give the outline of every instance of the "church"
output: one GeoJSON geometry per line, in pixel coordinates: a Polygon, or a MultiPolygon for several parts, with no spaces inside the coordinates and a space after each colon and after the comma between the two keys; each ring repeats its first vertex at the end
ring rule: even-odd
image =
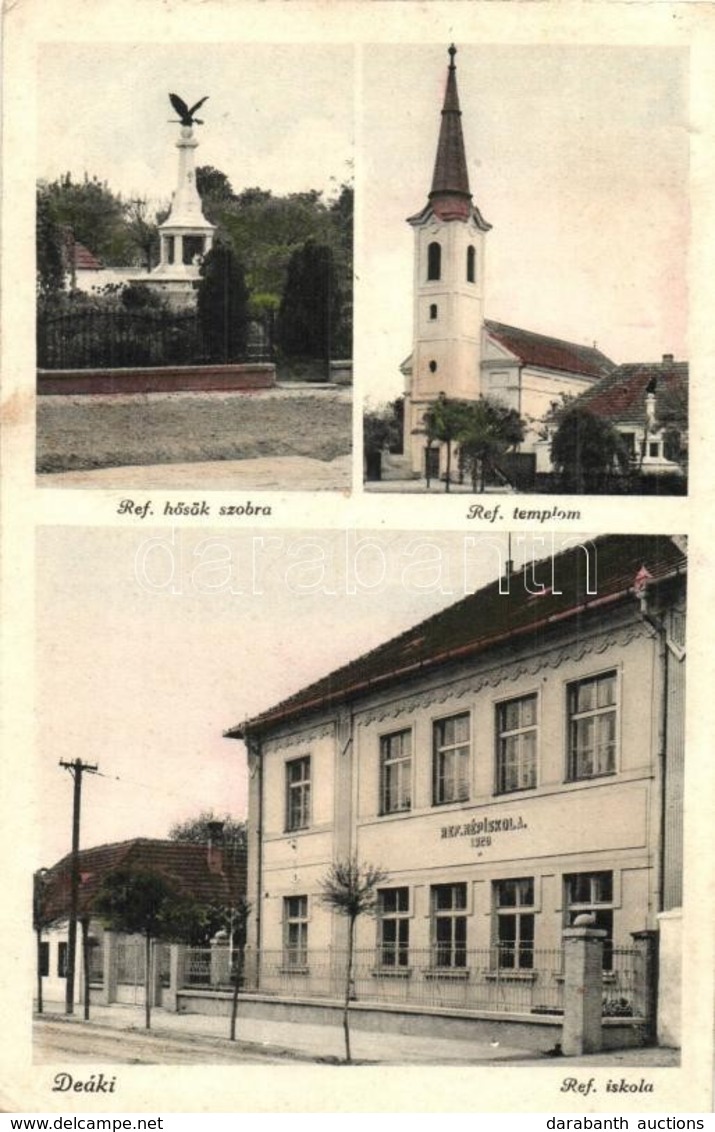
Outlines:
{"type": "MultiPolygon", "coordinates": [[[[490,226],[474,199],[470,187],[457,83],[456,48],[452,44],[432,182],[425,207],[407,219],[414,231],[413,350],[400,367],[405,379],[404,452],[401,476],[435,478],[446,473],[446,448],[428,444],[423,415],[440,396],[465,400],[491,398],[517,411],[527,428],[519,451],[533,473],[551,471],[549,451],[554,411],[568,398],[579,398],[616,376],[621,382],[629,376],[595,346],[563,340],[485,318],[485,258],[490,226]]],[[[639,388],[639,399],[626,422],[614,419],[615,428],[627,430],[629,437],[640,438],[653,471],[672,470],[678,466],[664,457],[663,430],[654,400],[646,405],[646,391],[639,388]]],[[[662,362],[671,372],[673,359],[669,354],[662,362]]],[[[606,402],[601,398],[592,405],[593,411],[606,402]]]]}

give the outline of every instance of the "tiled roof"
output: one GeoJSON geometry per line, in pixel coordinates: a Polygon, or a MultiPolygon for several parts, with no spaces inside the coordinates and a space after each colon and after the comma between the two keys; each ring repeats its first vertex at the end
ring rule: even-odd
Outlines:
{"type": "Polygon", "coordinates": [[[574,373],[598,380],[614,368],[614,363],[597,348],[557,339],[490,320],[485,320],[485,327],[492,338],[518,357],[524,365],[574,373]]]}
{"type": "Polygon", "coordinates": [[[654,392],[656,397],[656,418],[661,425],[677,424],[682,426],[687,420],[689,367],[687,362],[677,362],[667,358],[659,363],[631,363],[619,366],[580,396],[579,404],[594,414],[621,424],[643,425],[645,418],[645,397],[649,385],[654,392]]]}
{"type": "MultiPolygon", "coordinates": [[[[245,852],[233,861],[224,848],[223,863],[210,867],[208,845],[185,842],[139,838],[118,843],[102,845],[80,851],[79,913],[90,913],[95,899],[105,877],[116,870],[127,868],[155,872],[163,876],[178,894],[206,904],[226,904],[232,896],[246,894],[245,852]]],[[[71,855],[67,855],[51,868],[46,875],[44,890],[44,912],[48,921],[64,918],[70,913],[71,855]]]]}
{"type": "Polygon", "coordinates": [[[72,247],[74,266],[77,270],[101,270],[102,264],[87,247],[75,240],[72,247]]]}
{"type": "Polygon", "coordinates": [[[327,705],[355,701],[360,696],[401,681],[407,681],[442,664],[455,664],[507,643],[529,639],[538,645],[555,625],[571,621],[575,630],[590,613],[621,601],[632,601],[634,579],[644,565],[653,579],[652,584],[686,569],[687,557],[672,538],[666,536],[612,535],[594,539],[596,595],[587,593],[588,581],[583,548],[577,546],[554,557],[548,558],[536,563],[528,577],[518,572],[511,578],[509,594],[500,594],[498,580],[334,672],[253,719],[228,730],[227,737],[237,738],[269,731],[271,727],[327,705]],[[535,594],[527,591],[527,582],[531,591],[543,585],[547,592],[535,594]]]}

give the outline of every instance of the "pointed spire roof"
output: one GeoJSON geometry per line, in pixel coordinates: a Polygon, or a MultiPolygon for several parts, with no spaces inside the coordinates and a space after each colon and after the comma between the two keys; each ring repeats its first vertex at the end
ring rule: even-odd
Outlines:
{"type": "Polygon", "coordinates": [[[465,150],[462,129],[455,63],[456,48],[453,43],[449,49],[450,60],[443,108],[441,118],[441,124],[430,198],[442,193],[461,194],[471,199],[465,150]]]}
{"type": "Polygon", "coordinates": [[[468,220],[471,216],[483,232],[491,228],[472,201],[463,135],[455,63],[457,48],[453,43],[448,50],[450,57],[437,151],[431,187],[426,208],[408,220],[410,224],[421,224],[433,214],[443,220],[468,220]]]}

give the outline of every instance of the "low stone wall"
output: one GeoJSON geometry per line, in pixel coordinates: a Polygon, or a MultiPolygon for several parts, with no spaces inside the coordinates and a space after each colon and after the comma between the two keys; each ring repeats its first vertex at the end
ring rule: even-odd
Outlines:
{"type": "MultiPolygon", "coordinates": [[[[480,1042],[497,1041],[510,1046],[542,1052],[550,1051],[561,1041],[563,1018],[559,1015],[513,1015],[478,1012],[471,1014],[445,1009],[428,1011],[404,1006],[386,1007],[357,1002],[350,1006],[351,1025],[356,1029],[369,1032],[384,1031],[403,1034],[480,1042]]],[[[239,1016],[276,1021],[340,1026],[342,1022],[342,1005],[336,1002],[308,1000],[283,999],[255,994],[241,994],[238,1007],[239,1016]]],[[[176,1012],[203,1014],[214,1016],[231,1016],[231,992],[180,990],[176,996],[176,1012]]],[[[603,1019],[603,1050],[631,1048],[641,1045],[640,1025],[628,1019],[603,1019]]]]}
{"type": "Polygon", "coordinates": [[[273,363],[245,363],[232,365],[186,366],[151,368],[71,370],[38,370],[36,391],[41,395],[141,393],[202,391],[247,391],[271,388],[276,385],[276,369],[273,363]]]}

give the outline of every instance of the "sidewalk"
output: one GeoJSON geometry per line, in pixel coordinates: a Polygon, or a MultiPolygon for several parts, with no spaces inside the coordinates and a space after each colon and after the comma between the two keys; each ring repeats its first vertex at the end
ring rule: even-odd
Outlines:
{"type": "MultiPolygon", "coordinates": [[[[369,1032],[352,1026],[351,1031],[352,1056],[356,1062],[393,1064],[463,1065],[487,1062],[520,1065],[566,1066],[571,1065],[670,1066],[679,1064],[679,1050],[643,1049],[610,1052],[582,1058],[558,1058],[493,1042],[477,1043],[473,1041],[415,1036],[383,1031],[369,1032]]],[[[281,1022],[240,1016],[240,1003],[236,1034],[237,1042],[265,1051],[296,1055],[301,1059],[340,1062],[344,1055],[344,1038],[341,1026],[281,1022]]],[[[177,1014],[153,1008],[151,1033],[155,1038],[161,1035],[191,1039],[204,1043],[229,1042],[230,1018],[193,1014],[177,1014]]],[[[70,1025],[107,1027],[117,1031],[144,1031],[144,1007],[119,1005],[104,1006],[92,1005],[89,1023],[84,1021],[80,1004],[72,1016],[64,1016],[64,1004],[46,1002],[44,1014],[35,1019],[64,1020],[70,1025]]]]}

